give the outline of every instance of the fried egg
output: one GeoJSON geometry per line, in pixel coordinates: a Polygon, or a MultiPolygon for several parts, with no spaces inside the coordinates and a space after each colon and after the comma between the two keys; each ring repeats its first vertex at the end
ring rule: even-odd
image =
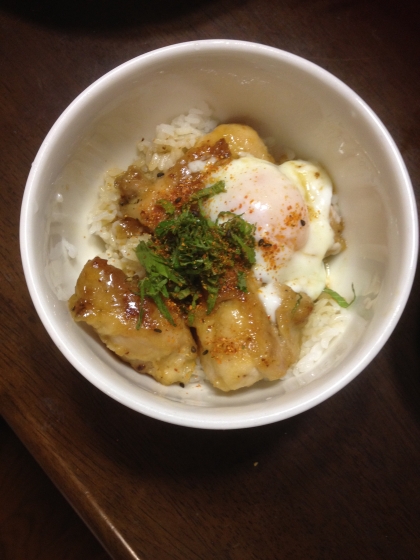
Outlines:
{"type": "Polygon", "coordinates": [[[220,212],[232,212],[240,215],[247,221],[256,226],[256,262],[253,268],[254,275],[261,282],[260,296],[270,317],[274,318],[276,308],[281,304],[276,283],[288,284],[295,292],[305,292],[314,300],[319,296],[326,284],[326,270],[323,262],[327,252],[334,244],[334,233],[329,220],[333,192],[331,180],[323,169],[312,163],[301,160],[294,160],[278,165],[250,156],[246,155],[220,168],[209,177],[209,184],[224,180],[226,192],[220,193],[208,199],[203,207],[213,221],[217,218],[220,212]]]}

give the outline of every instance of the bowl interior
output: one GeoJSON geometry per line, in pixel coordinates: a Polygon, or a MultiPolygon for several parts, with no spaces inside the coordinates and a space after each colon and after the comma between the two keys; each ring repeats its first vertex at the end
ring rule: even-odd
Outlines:
{"type": "Polygon", "coordinates": [[[137,58],[109,73],[81,94],[57,121],[41,148],[31,170],[22,207],[21,237],[22,257],[29,288],[39,314],[54,341],[73,365],[95,385],[117,400],[143,413],[179,424],[209,428],[234,428],[262,424],[288,417],[321,402],[355,377],[379,351],[391,333],[403,309],[411,287],[417,251],[417,218],[409,179],[399,153],[389,135],[373,113],[354,93],[331,75],[310,63],[287,53],[259,45],[232,41],[206,41],[173,46],[137,58]],[[95,202],[99,186],[107,169],[114,167],[126,168],[136,157],[136,143],[143,137],[153,138],[156,126],[205,103],[209,105],[219,122],[242,122],[253,126],[263,138],[273,138],[276,145],[291,148],[299,158],[317,160],[327,169],[334,182],[345,223],[346,251],[336,258],[331,268],[335,289],[350,300],[353,284],[357,294],[351,326],[344,337],[304,381],[264,383],[232,394],[221,394],[205,384],[194,384],[185,388],[161,386],[148,376],[140,375],[110,354],[90,332],[72,321],[65,300],[72,293],[77,277],[86,261],[97,254],[100,245],[87,234],[87,216],[95,202]]]}

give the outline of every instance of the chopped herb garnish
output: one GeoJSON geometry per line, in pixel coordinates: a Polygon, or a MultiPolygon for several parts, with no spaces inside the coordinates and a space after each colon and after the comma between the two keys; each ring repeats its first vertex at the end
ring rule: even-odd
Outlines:
{"type": "Polygon", "coordinates": [[[166,214],[171,215],[173,215],[175,212],[175,207],[171,202],[167,200],[162,199],[158,201],[158,205],[162,206],[166,213],[166,214]]]}
{"type": "Polygon", "coordinates": [[[352,283],[353,299],[349,302],[348,302],[340,295],[336,292],[328,288],[324,288],[323,292],[330,296],[331,297],[337,302],[339,306],[343,308],[347,308],[355,301],[356,297],[355,290],[354,291],[354,286],[352,283]]]}
{"type": "Polygon", "coordinates": [[[244,271],[239,271],[237,275],[238,279],[238,281],[237,285],[238,289],[244,292],[248,291],[247,290],[246,283],[246,275],[244,271]]]}
{"type": "Polygon", "coordinates": [[[197,201],[204,198],[208,198],[222,192],[226,192],[225,189],[225,185],[224,181],[218,181],[212,185],[204,188],[198,191],[191,196],[190,199],[191,202],[197,201]]]}
{"type": "Polygon", "coordinates": [[[146,277],[139,282],[139,290],[142,303],[139,324],[143,321],[143,305],[145,297],[151,297],[162,314],[173,325],[174,321],[164,300],[169,299],[177,303],[187,316],[189,324],[193,324],[195,308],[203,297],[207,307],[207,314],[213,310],[220,290],[226,281],[228,271],[236,273],[236,285],[239,290],[246,291],[246,273],[255,262],[255,226],[248,223],[241,216],[228,212],[220,213],[216,221],[209,220],[203,213],[202,201],[225,190],[224,181],[219,181],[213,185],[202,189],[192,195],[187,203],[178,209],[169,201],[159,199],[158,204],[164,208],[169,217],[158,224],[149,242],[140,242],[136,249],[137,257],[146,270],[146,277]]]}

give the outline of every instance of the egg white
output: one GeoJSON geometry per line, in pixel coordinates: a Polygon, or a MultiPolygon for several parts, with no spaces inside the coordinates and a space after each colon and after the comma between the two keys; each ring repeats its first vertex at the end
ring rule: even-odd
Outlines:
{"type": "Polygon", "coordinates": [[[290,178],[303,194],[309,211],[310,230],[307,242],[301,250],[295,252],[287,264],[278,271],[277,282],[288,284],[295,292],[305,292],[314,300],[318,298],[326,284],[327,274],[324,262],[325,255],[334,246],[335,235],[330,223],[330,214],[333,191],[332,181],[326,172],[320,166],[301,160],[293,160],[285,163],[279,167],[284,174],[290,178]]]}

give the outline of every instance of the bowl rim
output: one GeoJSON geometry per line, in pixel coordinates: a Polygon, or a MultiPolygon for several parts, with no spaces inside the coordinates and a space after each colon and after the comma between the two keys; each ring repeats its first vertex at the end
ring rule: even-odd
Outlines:
{"type": "Polygon", "coordinates": [[[178,43],[147,52],[123,63],[111,70],[95,81],[77,96],[60,115],[51,128],[41,145],[32,165],[26,184],[22,202],[19,231],[21,256],[24,274],[30,295],[36,310],[46,330],[58,348],[72,365],[96,387],[119,402],[150,417],[183,426],[210,429],[235,429],[259,426],[279,421],[301,413],[326,400],[345,386],[368,366],[383,347],[393,332],[403,312],[412,288],[418,257],[418,218],[414,192],[406,166],[395,142],[382,122],[370,107],[347,85],[328,71],[312,62],[292,53],[270,46],[252,42],[227,39],[210,39],[178,43]],[[54,320],[54,314],[47,311],[41,292],[38,287],[37,260],[33,250],[34,215],[32,210],[36,195],[41,186],[38,179],[56,142],[66,131],[68,124],[91,99],[102,92],[116,80],[134,72],[139,66],[197,51],[204,52],[221,52],[227,49],[231,52],[249,52],[261,54],[296,66],[323,81],[355,104],[379,134],[392,157],[393,164],[400,177],[401,202],[406,215],[410,217],[411,229],[405,233],[408,240],[403,262],[404,284],[397,296],[397,305],[381,330],[375,337],[369,352],[358,358],[351,359],[345,375],[319,384],[313,382],[307,386],[305,392],[296,395],[292,403],[280,410],[252,410],[256,407],[242,406],[243,412],[236,410],[234,415],[224,414],[221,408],[188,407],[163,399],[150,399],[147,394],[141,403],[115,385],[111,387],[89,369],[88,365],[69,349],[54,320]]]}

